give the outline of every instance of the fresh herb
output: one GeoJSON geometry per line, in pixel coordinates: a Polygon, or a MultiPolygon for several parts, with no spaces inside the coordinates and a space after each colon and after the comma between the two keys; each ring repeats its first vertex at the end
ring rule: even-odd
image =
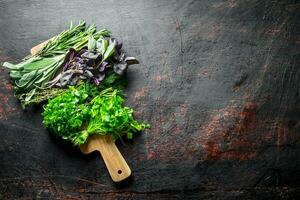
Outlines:
{"type": "Polygon", "coordinates": [[[79,50],[85,46],[86,46],[89,39],[91,37],[98,39],[100,36],[104,37],[108,37],[110,36],[110,32],[108,30],[104,29],[97,31],[95,25],[93,25],[86,27],[86,23],[84,21],[80,21],[78,25],[77,26],[73,26],[72,22],[69,29],[64,31],[49,41],[44,47],[38,54],[38,55],[43,57],[54,56],[58,54],[62,54],[66,53],[70,48],[76,49],[74,50],[79,50]]]}
{"type": "Polygon", "coordinates": [[[91,37],[88,42],[88,49],[84,48],[79,51],[74,50],[76,49],[71,48],[65,57],[62,67],[63,68],[62,72],[55,77],[49,84],[51,86],[65,87],[67,85],[76,85],[79,80],[85,80],[87,79],[93,81],[97,86],[103,81],[105,77],[107,72],[112,70],[119,75],[123,75],[129,65],[133,64],[137,64],[139,62],[133,57],[126,57],[124,51],[120,48],[122,48],[122,44],[115,39],[107,39],[100,37],[96,42],[95,38],[91,37]]]}
{"type": "MultiPolygon", "coordinates": [[[[84,84],[83,84],[78,87],[70,86],[68,90],[64,94],[53,99],[44,107],[43,117],[44,117],[43,123],[48,128],[56,135],[70,141],[75,145],[80,145],[86,142],[89,135],[96,134],[104,135],[109,134],[113,135],[115,139],[116,139],[125,134],[129,140],[131,139],[133,134],[149,127],[149,125],[145,123],[138,123],[133,117],[133,110],[130,108],[122,106],[123,100],[119,90],[108,88],[99,92],[94,98],[95,92],[91,93],[92,90],[87,90],[84,84]]],[[[97,86],[89,85],[89,86],[94,88],[97,86]]]]}
{"type": "Polygon", "coordinates": [[[126,135],[128,139],[132,139],[133,133],[138,132],[146,128],[149,128],[149,125],[144,123],[139,124],[133,117],[133,109],[127,107],[123,107],[122,104],[124,100],[119,94],[117,90],[113,90],[112,92],[109,92],[105,95],[100,95],[94,98],[91,102],[92,106],[90,110],[90,120],[85,132],[89,134],[102,134],[100,135],[112,134],[116,140],[121,135],[127,134],[126,135]]]}
{"type": "Polygon", "coordinates": [[[22,100],[25,99],[25,94],[21,94],[20,96],[16,96],[21,100],[22,105],[25,106],[34,104],[38,104],[46,101],[62,94],[67,90],[63,88],[48,88],[50,89],[46,89],[38,91],[35,94],[30,100],[24,101],[22,100]]]}
{"type": "Polygon", "coordinates": [[[28,57],[23,61],[17,64],[13,64],[6,62],[2,65],[10,70],[10,76],[14,83],[16,96],[19,98],[23,106],[24,107],[32,103],[37,102],[30,100],[40,91],[49,88],[49,83],[61,69],[61,65],[65,58],[66,53],[72,46],[75,50],[79,50],[86,46],[87,46],[88,40],[92,37],[97,39],[101,37],[109,37],[110,34],[108,30],[104,29],[97,32],[96,27],[92,25],[88,27],[85,26],[85,22],[82,21],[76,26],[71,25],[70,29],[64,31],[57,36],[53,39],[49,41],[45,47],[39,52],[37,56],[28,57]]]}
{"type": "Polygon", "coordinates": [[[131,140],[133,134],[150,127],[145,123],[138,123],[133,116],[133,110],[122,105],[124,100],[121,93],[126,83],[124,75],[129,65],[139,63],[134,57],[127,57],[122,47],[122,43],[110,37],[110,32],[105,29],[98,31],[94,25],[87,27],[83,21],[76,26],[71,25],[69,29],[50,40],[36,56],[28,56],[21,62],[17,64],[4,63],[4,66],[10,70],[10,76],[14,83],[15,91],[16,96],[20,99],[23,106],[42,102],[49,99],[48,104],[44,106],[43,121],[45,127],[49,128],[51,132],[58,136],[70,141],[75,145],[80,145],[86,142],[89,135],[96,134],[105,135],[110,134],[116,139],[124,135],[131,140]]]}
{"type": "Polygon", "coordinates": [[[75,133],[81,130],[84,123],[86,123],[89,118],[89,107],[85,105],[86,100],[88,96],[84,90],[78,90],[71,86],[66,92],[59,96],[49,101],[47,105],[46,105],[42,114],[44,118],[43,121],[44,125],[51,130],[51,132],[65,139],[69,139],[75,133]]]}
{"type": "Polygon", "coordinates": [[[15,65],[6,62],[2,65],[10,69],[10,76],[14,83],[14,87],[16,96],[20,99],[24,106],[28,104],[33,96],[34,96],[39,89],[45,88],[46,84],[54,77],[62,62],[65,55],[58,55],[56,56],[47,58],[37,57],[33,57],[20,63],[15,65]]]}

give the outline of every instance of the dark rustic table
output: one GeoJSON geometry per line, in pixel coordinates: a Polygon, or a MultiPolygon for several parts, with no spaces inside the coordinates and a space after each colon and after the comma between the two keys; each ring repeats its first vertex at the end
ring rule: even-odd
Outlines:
{"type": "Polygon", "coordinates": [[[67,28],[70,21],[76,22],[82,19],[99,27],[106,27],[117,37],[123,41],[129,55],[136,56],[141,64],[130,67],[127,75],[130,81],[127,90],[126,105],[133,107],[136,111],[136,117],[151,122],[152,128],[140,134],[133,142],[116,143],[131,167],[133,175],[130,179],[120,184],[114,184],[109,176],[102,160],[97,153],[87,156],[69,144],[52,137],[42,125],[40,116],[41,108],[33,108],[28,111],[22,111],[19,103],[13,95],[12,87],[6,69],[0,68],[0,199],[32,198],[56,199],[207,199],[260,199],[295,198],[300,195],[300,68],[300,2],[296,0],[142,0],[75,1],[31,0],[24,1],[9,0],[0,0],[0,63],[7,61],[16,62],[28,54],[30,48],[67,28]]]}

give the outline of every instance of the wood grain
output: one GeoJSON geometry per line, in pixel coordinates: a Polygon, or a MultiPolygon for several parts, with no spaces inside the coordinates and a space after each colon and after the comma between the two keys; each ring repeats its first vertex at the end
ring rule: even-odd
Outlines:
{"type": "Polygon", "coordinates": [[[40,43],[37,45],[36,45],[30,49],[30,51],[31,55],[35,55],[40,51],[42,50],[45,45],[48,45],[46,44],[57,36],[54,36],[50,38],[51,39],[46,40],[41,43],[40,43]]]}
{"type": "Polygon", "coordinates": [[[35,55],[40,51],[41,51],[44,46],[50,41],[50,40],[51,39],[47,40],[31,48],[30,51],[31,55],[35,55]]]}
{"type": "Polygon", "coordinates": [[[82,152],[82,153],[87,154],[91,153],[94,151],[98,151],[100,152],[108,170],[111,177],[112,177],[113,181],[118,182],[122,181],[129,177],[131,175],[131,171],[128,165],[118,149],[115,144],[115,142],[111,136],[94,135],[89,137],[87,143],[81,146],[80,148],[82,152]]]}

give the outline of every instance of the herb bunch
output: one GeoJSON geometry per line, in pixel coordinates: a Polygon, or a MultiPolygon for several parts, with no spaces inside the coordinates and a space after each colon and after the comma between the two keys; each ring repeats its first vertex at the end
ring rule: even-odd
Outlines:
{"type": "Polygon", "coordinates": [[[63,139],[67,139],[71,137],[73,133],[80,131],[84,123],[87,122],[89,114],[89,107],[85,106],[85,103],[88,96],[83,90],[79,90],[74,87],[70,87],[68,90],[61,95],[49,101],[47,105],[44,107],[44,111],[42,114],[43,118],[43,122],[46,127],[50,129],[51,132],[63,138],[63,139]]]}
{"type": "Polygon", "coordinates": [[[103,29],[99,31],[96,30],[96,26],[95,25],[91,25],[87,27],[86,28],[86,24],[84,21],[80,21],[78,25],[74,27],[72,21],[70,27],[70,28],[62,32],[49,41],[38,54],[39,56],[44,57],[54,56],[57,55],[64,54],[71,48],[76,49],[74,50],[79,50],[85,46],[86,46],[90,37],[92,36],[97,39],[101,36],[104,37],[109,37],[110,33],[107,29],[103,29]]]}
{"type": "Polygon", "coordinates": [[[113,38],[105,38],[101,36],[97,41],[94,37],[90,38],[88,42],[88,48],[84,48],[78,51],[72,48],[68,51],[62,64],[62,70],[53,80],[48,83],[51,86],[65,87],[67,85],[76,85],[79,80],[88,80],[94,82],[94,84],[99,85],[104,79],[108,71],[112,71],[120,76],[124,74],[127,69],[129,65],[139,63],[136,58],[132,57],[127,57],[122,47],[122,43],[113,38]]]}
{"type": "Polygon", "coordinates": [[[98,31],[94,25],[86,27],[85,22],[81,21],[76,27],[71,24],[70,28],[52,39],[36,55],[26,57],[23,61],[17,64],[12,64],[7,62],[3,64],[6,68],[10,69],[10,76],[14,84],[15,94],[21,102],[23,107],[33,104],[37,104],[49,100],[44,107],[43,118],[43,124],[55,135],[72,142],[75,145],[80,145],[86,142],[89,135],[96,134],[105,135],[110,134],[116,139],[125,134],[127,138],[131,139],[134,133],[149,128],[149,124],[137,122],[134,118],[132,108],[122,106],[124,100],[121,92],[126,84],[126,78],[124,75],[129,65],[138,64],[138,60],[133,57],[127,57],[122,47],[122,43],[114,38],[110,37],[110,32],[105,29],[98,31]]]}
{"type": "Polygon", "coordinates": [[[150,127],[145,123],[138,123],[133,116],[133,110],[130,108],[122,106],[124,100],[119,89],[107,88],[101,91],[94,88],[97,86],[90,84],[87,85],[83,84],[78,87],[70,86],[68,90],[64,94],[53,99],[44,107],[44,111],[42,114],[44,118],[43,121],[44,125],[51,130],[51,132],[60,137],[71,142],[75,145],[79,145],[84,144],[90,135],[95,134],[105,135],[110,134],[116,139],[125,134],[128,139],[132,139],[133,134],[150,127]],[[95,92],[98,93],[95,97],[95,92]]]}
{"type": "Polygon", "coordinates": [[[92,38],[108,37],[110,34],[108,30],[104,29],[97,32],[95,26],[93,25],[86,27],[85,22],[81,21],[78,26],[71,25],[70,29],[64,31],[54,38],[50,40],[47,44],[38,54],[38,55],[27,57],[21,62],[17,64],[13,64],[6,62],[2,65],[10,70],[9,74],[13,82],[16,95],[21,102],[23,107],[25,107],[34,102],[37,102],[30,100],[40,91],[49,88],[49,83],[61,69],[61,66],[64,60],[65,56],[67,52],[71,47],[77,50],[81,49],[87,45],[89,38],[94,37],[92,38]]]}

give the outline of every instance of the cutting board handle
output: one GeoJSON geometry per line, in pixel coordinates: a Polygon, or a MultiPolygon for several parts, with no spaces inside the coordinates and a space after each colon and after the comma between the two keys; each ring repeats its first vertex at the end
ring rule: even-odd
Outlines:
{"type": "Polygon", "coordinates": [[[39,53],[43,48],[50,40],[51,39],[47,40],[33,47],[32,47],[30,51],[31,55],[35,55],[39,53]]]}
{"type": "Polygon", "coordinates": [[[98,150],[101,154],[108,170],[110,175],[114,182],[119,182],[127,178],[131,175],[131,170],[120,152],[115,144],[115,142],[112,137],[99,136],[97,137],[93,137],[93,139],[97,141],[91,144],[96,145],[93,148],[98,150]]]}
{"type": "Polygon", "coordinates": [[[38,54],[43,48],[45,46],[46,46],[49,41],[53,40],[56,36],[53,37],[35,46],[30,49],[31,56],[32,54],[33,56],[38,54]]]}

